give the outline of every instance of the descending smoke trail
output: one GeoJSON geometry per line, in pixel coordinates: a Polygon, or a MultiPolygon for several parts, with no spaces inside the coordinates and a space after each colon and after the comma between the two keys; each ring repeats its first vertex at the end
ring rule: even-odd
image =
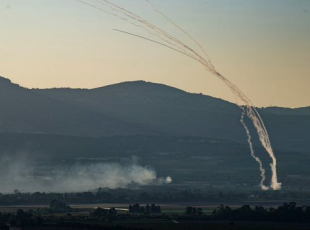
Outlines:
{"type": "MultiPolygon", "coordinates": [[[[107,0],[95,0],[98,2],[102,2],[107,3],[113,7],[110,7],[114,10],[116,10],[124,15],[124,16],[136,21],[136,22],[141,23],[153,30],[153,31],[158,33],[159,37],[165,42],[167,42],[167,40],[163,39],[162,36],[166,37],[167,38],[178,45],[181,45],[183,49],[184,48],[186,49],[194,55],[199,59],[199,62],[203,62],[205,67],[206,68],[210,71],[212,71],[212,65],[211,65],[193,49],[188,46],[184,43],[172,36],[168,33],[159,28],[154,25],[143,19],[139,16],[125,9],[114,4],[107,0]]],[[[169,44],[171,44],[170,41],[169,44]]]]}
{"type": "Polygon", "coordinates": [[[152,8],[154,11],[162,16],[174,26],[181,31],[195,43],[202,51],[205,55],[210,65],[214,68],[214,67],[210,59],[203,46],[198,42],[189,34],[183,29],[167,16],[163,13],[158,10],[157,9],[149,0],[145,0],[152,8]]]}
{"type": "MultiPolygon", "coordinates": [[[[200,54],[190,47],[183,42],[166,32],[147,21],[143,19],[139,16],[107,0],[96,0],[97,2],[102,3],[102,5],[108,6],[114,11],[118,13],[123,15],[122,17],[117,14],[112,14],[108,12],[109,14],[124,20],[134,25],[142,28],[147,30],[150,34],[154,35],[154,34],[164,42],[177,47],[176,49],[172,48],[167,45],[166,46],[194,59],[198,62],[202,64],[205,69],[210,72],[224,82],[238,99],[240,99],[244,104],[246,108],[246,114],[251,120],[258,134],[261,143],[271,158],[272,159],[271,168],[272,174],[270,187],[275,190],[280,189],[281,187],[281,183],[278,183],[277,178],[276,163],[276,159],[273,152],[267,131],[262,119],[253,104],[240,89],[217,71],[210,61],[203,58],[200,54]],[[148,31],[151,30],[152,32],[148,31]]],[[[168,20],[179,29],[180,29],[196,43],[202,50],[206,54],[201,45],[190,37],[185,31],[175,24],[172,20],[167,17],[168,20]]],[[[125,33],[155,42],[159,44],[164,45],[160,43],[140,36],[125,32],[125,33]]],[[[106,11],[94,5],[87,3],[87,4],[104,12],[106,11]]],[[[251,142],[250,136],[248,134],[248,141],[251,142]]],[[[245,125],[244,128],[248,131],[247,127],[245,125]]],[[[80,2],[80,0],[76,0],[80,2]]]]}
{"type": "Polygon", "coordinates": [[[159,37],[162,40],[172,46],[176,47],[175,51],[181,52],[182,53],[194,59],[196,59],[192,54],[188,53],[188,51],[174,43],[171,42],[167,40],[159,34],[154,33],[152,32],[143,24],[138,25],[131,20],[129,19],[132,19],[141,23],[142,22],[139,16],[135,15],[131,16],[132,13],[124,9],[119,7],[119,9],[115,8],[116,5],[104,0],[100,1],[101,0],[95,0],[98,2],[103,5],[107,6],[112,10],[115,12],[119,12],[119,10],[121,10],[125,17],[122,17],[116,13],[112,13],[105,10],[100,7],[90,3],[82,1],[83,0],[75,0],[81,3],[89,6],[96,9],[113,16],[123,20],[132,25],[143,29],[149,33],[151,35],[159,37]],[[125,18],[128,17],[130,18],[125,18]]]}
{"type": "Polygon", "coordinates": [[[137,37],[151,42],[158,44],[173,50],[185,55],[197,61],[199,61],[194,57],[192,56],[187,53],[186,53],[174,48],[167,45],[153,40],[148,38],[146,38],[142,36],[131,33],[124,31],[116,29],[112,29],[115,31],[123,33],[137,37]]]}
{"type": "Polygon", "coordinates": [[[277,162],[273,152],[273,150],[270,142],[268,133],[266,128],[261,117],[253,104],[244,94],[240,89],[227,79],[224,77],[219,73],[215,71],[216,72],[211,72],[215,75],[221,79],[231,90],[245,105],[247,113],[247,115],[251,120],[258,134],[261,143],[269,155],[272,160],[272,162],[270,165],[272,174],[270,187],[274,190],[278,190],[281,189],[281,183],[278,183],[277,177],[277,173],[276,168],[277,162]]]}
{"type": "Polygon", "coordinates": [[[259,169],[261,173],[261,179],[260,186],[262,190],[268,190],[268,186],[267,188],[264,184],[265,179],[265,168],[264,170],[262,162],[255,154],[251,140],[251,136],[248,128],[244,120],[245,111],[243,107],[241,107],[242,109],[242,113],[240,121],[241,122],[243,126],[246,131],[246,132],[248,139],[247,139],[249,146],[251,154],[251,155],[259,165],[259,169]]]}

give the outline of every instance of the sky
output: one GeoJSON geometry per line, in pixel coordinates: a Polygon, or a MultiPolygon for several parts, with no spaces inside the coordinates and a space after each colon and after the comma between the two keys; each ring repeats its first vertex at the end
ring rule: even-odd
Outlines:
{"type": "MultiPolygon", "coordinates": [[[[193,93],[201,93],[233,102],[237,102],[235,97],[225,85],[213,75],[205,70],[202,65],[183,55],[161,46],[112,30],[119,29],[158,40],[141,29],[112,16],[74,0],[1,0],[0,7],[0,75],[27,88],[51,88],[55,87],[94,88],[126,81],[144,80],[169,85],[193,93]]],[[[241,89],[257,107],[275,106],[288,107],[299,107],[310,106],[310,0],[150,0],[154,5],[190,34],[204,47],[217,70],[241,89]]],[[[199,50],[195,44],[158,14],[154,12],[144,0],[110,0],[137,14],[173,35],[195,49],[199,50]]],[[[82,0],[96,4],[96,0],[82,0]]]]}

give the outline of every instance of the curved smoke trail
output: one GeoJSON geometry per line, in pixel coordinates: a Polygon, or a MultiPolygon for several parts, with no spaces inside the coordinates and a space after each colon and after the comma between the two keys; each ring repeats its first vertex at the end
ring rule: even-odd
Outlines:
{"type": "Polygon", "coordinates": [[[183,29],[167,16],[158,10],[157,9],[149,0],[145,0],[151,7],[154,11],[162,16],[169,22],[178,29],[182,32],[199,47],[206,57],[210,65],[214,68],[214,67],[207,53],[202,45],[198,42],[189,34],[183,29]]]}
{"type": "Polygon", "coordinates": [[[266,180],[265,173],[265,168],[264,170],[262,162],[255,154],[251,140],[251,136],[249,130],[244,121],[244,119],[245,111],[243,107],[241,107],[242,109],[242,113],[240,121],[241,122],[243,126],[246,131],[247,137],[248,137],[247,142],[248,142],[251,154],[251,155],[254,159],[259,165],[259,169],[261,173],[261,179],[260,186],[262,190],[268,190],[268,186],[267,188],[264,184],[265,178],[266,180]]]}
{"type": "Polygon", "coordinates": [[[242,101],[246,109],[240,107],[243,111],[241,119],[241,122],[246,131],[248,137],[248,141],[252,157],[258,162],[261,172],[261,182],[260,184],[262,189],[269,189],[263,183],[265,179],[265,170],[263,169],[261,160],[255,155],[251,141],[249,130],[244,121],[244,116],[245,112],[248,117],[252,122],[258,134],[260,142],[267,152],[272,160],[272,163],[270,164],[272,173],[270,185],[271,189],[276,190],[281,189],[281,183],[278,182],[277,177],[277,172],[276,168],[277,162],[272,148],[267,130],[261,117],[251,101],[239,88],[218,72],[212,64],[207,54],[201,45],[184,30],[165,15],[156,9],[154,5],[149,2],[151,1],[145,0],[145,1],[150,4],[153,9],[156,12],[160,14],[173,25],[191,39],[202,51],[207,58],[204,58],[197,52],[189,46],[180,40],[174,37],[168,33],[147,21],[143,19],[139,16],[107,0],[96,0],[97,2],[106,7],[110,8],[114,12],[109,12],[93,4],[79,0],[76,0],[80,2],[88,5],[125,21],[133,25],[141,28],[147,31],[149,34],[154,35],[161,39],[164,42],[174,47],[163,44],[141,36],[122,31],[119,31],[125,33],[158,43],[192,58],[203,65],[204,68],[224,82],[238,99],[242,101]]]}

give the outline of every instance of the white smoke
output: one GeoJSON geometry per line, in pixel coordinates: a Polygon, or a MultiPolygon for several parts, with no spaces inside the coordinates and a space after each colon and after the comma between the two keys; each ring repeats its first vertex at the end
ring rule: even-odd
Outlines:
{"type": "Polygon", "coordinates": [[[169,184],[172,183],[172,178],[169,176],[167,176],[165,180],[165,183],[169,184]]]}
{"type": "Polygon", "coordinates": [[[87,191],[101,187],[114,189],[115,188],[126,188],[133,185],[141,186],[150,185],[159,185],[171,183],[172,181],[171,177],[163,178],[158,178],[155,171],[147,167],[144,167],[134,162],[124,166],[117,163],[98,163],[82,164],[76,163],[72,165],[40,166],[28,162],[26,158],[21,157],[15,158],[6,156],[0,159],[1,168],[0,169],[1,176],[0,177],[0,192],[11,193],[15,188],[23,192],[34,192],[38,191],[43,192],[74,192],[87,191]]]}
{"type": "Polygon", "coordinates": [[[247,127],[245,122],[244,121],[245,111],[243,108],[243,110],[240,121],[241,122],[243,126],[246,131],[246,132],[248,139],[247,139],[249,146],[251,154],[251,155],[254,159],[259,165],[259,169],[261,173],[261,179],[260,186],[262,190],[268,190],[268,186],[267,188],[264,184],[265,178],[266,180],[265,173],[265,169],[263,167],[262,161],[257,157],[254,151],[253,146],[251,140],[251,136],[248,127],[247,127]]]}
{"type": "MultiPolygon", "coordinates": [[[[96,9],[121,19],[135,26],[146,30],[150,35],[154,35],[165,43],[160,43],[156,41],[126,32],[118,30],[118,31],[139,37],[151,41],[169,48],[185,55],[193,59],[202,64],[205,69],[224,82],[224,83],[232,92],[244,105],[246,108],[246,113],[248,117],[252,122],[258,134],[260,142],[267,152],[272,160],[271,167],[272,176],[271,177],[270,187],[274,190],[281,189],[281,183],[278,183],[276,166],[277,162],[270,142],[268,133],[263,121],[252,102],[247,97],[239,88],[218,72],[211,62],[211,61],[202,46],[185,31],[164,14],[155,8],[155,7],[149,0],[145,0],[151,7],[154,11],[162,16],[170,23],[179,30],[181,31],[196,44],[206,57],[206,58],[203,57],[196,51],[188,45],[158,27],[135,14],[115,4],[108,0],[96,0],[100,5],[95,5],[88,2],[77,0],[79,2],[83,3],[96,9]],[[103,9],[99,6],[105,6],[109,11],[103,9]]],[[[269,188],[262,183],[265,179],[264,171],[260,159],[255,155],[251,141],[251,138],[249,130],[243,120],[244,113],[242,115],[241,122],[248,136],[247,142],[248,141],[252,157],[259,163],[262,178],[261,187],[263,189],[267,189],[269,188]]]]}

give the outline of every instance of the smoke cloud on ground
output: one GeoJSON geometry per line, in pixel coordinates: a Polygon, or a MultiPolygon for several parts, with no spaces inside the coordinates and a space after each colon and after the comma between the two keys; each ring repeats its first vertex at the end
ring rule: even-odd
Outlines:
{"type": "Polygon", "coordinates": [[[66,164],[54,166],[48,166],[40,165],[27,161],[26,157],[15,157],[3,156],[0,160],[1,167],[0,170],[0,181],[1,179],[0,190],[1,193],[12,193],[16,188],[22,192],[44,192],[72,192],[87,191],[101,187],[106,188],[126,188],[132,186],[159,185],[172,183],[172,180],[169,176],[165,178],[158,178],[155,171],[147,167],[141,166],[134,162],[130,162],[126,165],[122,165],[118,163],[89,163],[85,164],[79,163],[75,163],[70,165],[66,164]]]}

